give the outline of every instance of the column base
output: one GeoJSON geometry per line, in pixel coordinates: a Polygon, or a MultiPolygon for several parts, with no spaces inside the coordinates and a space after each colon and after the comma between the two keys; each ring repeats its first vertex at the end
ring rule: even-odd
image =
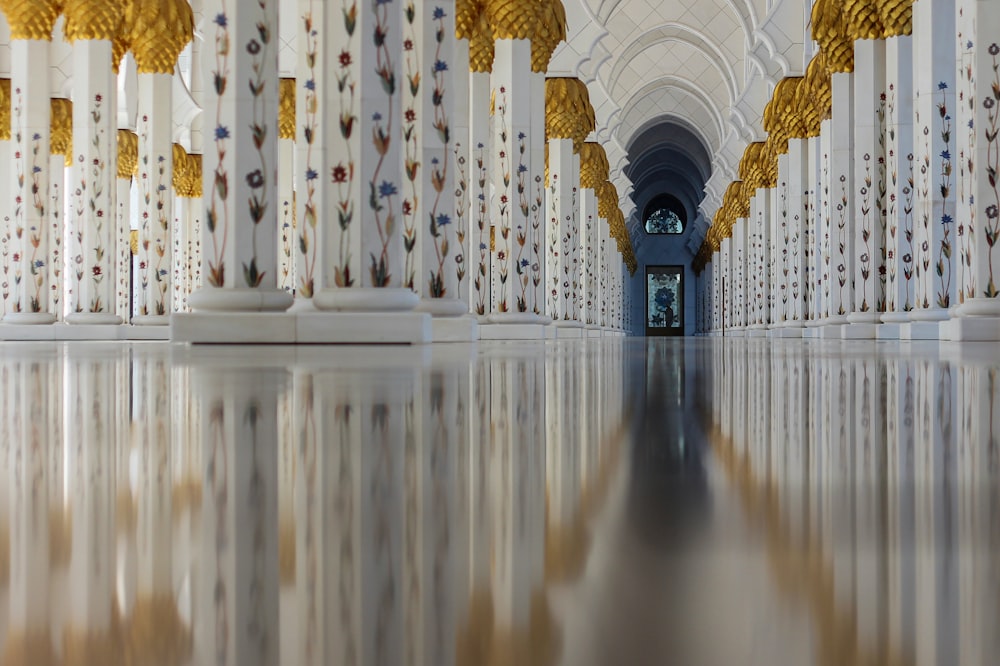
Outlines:
{"type": "Polygon", "coordinates": [[[526,323],[519,324],[511,323],[500,324],[496,323],[488,323],[479,326],[479,340],[545,340],[547,333],[547,325],[526,323]]]}
{"type": "Polygon", "coordinates": [[[171,334],[171,326],[144,326],[122,325],[122,339],[136,341],[169,341],[171,334]]]}
{"type": "Polygon", "coordinates": [[[44,312],[34,313],[19,312],[6,313],[2,319],[3,324],[20,325],[49,325],[55,323],[57,318],[56,315],[44,312]]]}
{"type": "Polygon", "coordinates": [[[282,289],[272,288],[227,288],[202,287],[190,295],[188,303],[194,312],[245,313],[264,312],[282,312],[286,310],[292,305],[294,298],[290,293],[282,289]]]}
{"type": "Polygon", "coordinates": [[[313,314],[301,314],[297,316],[295,342],[317,344],[401,344],[416,345],[430,343],[433,339],[433,319],[429,314],[412,312],[345,312],[327,313],[322,312],[313,314]]]}
{"type": "Polygon", "coordinates": [[[800,322],[796,321],[781,322],[767,331],[767,337],[772,338],[799,338],[803,337],[803,329],[800,322]]]}
{"type": "Polygon", "coordinates": [[[92,341],[145,340],[169,340],[169,327],[137,327],[128,325],[84,324],[69,324],[57,323],[49,326],[24,326],[0,324],[0,340],[5,341],[92,341]]]}
{"type": "Polygon", "coordinates": [[[940,334],[941,322],[937,321],[913,321],[905,324],[900,324],[899,337],[900,340],[936,340],[940,339],[940,334]]]}
{"type": "Polygon", "coordinates": [[[108,313],[75,312],[67,315],[65,318],[66,324],[77,325],[112,326],[122,324],[123,320],[120,316],[108,313]]]}
{"type": "Polygon", "coordinates": [[[582,339],[588,337],[587,332],[578,322],[558,322],[551,327],[555,335],[555,339],[582,339]],[[570,326],[567,324],[577,324],[577,326],[570,326]]]}
{"type": "Polygon", "coordinates": [[[196,312],[175,314],[171,325],[171,341],[198,344],[423,344],[432,340],[431,316],[423,313],[332,313],[322,312],[293,314],[285,313],[196,312]]]}
{"type": "Polygon", "coordinates": [[[876,338],[880,340],[900,340],[900,329],[903,324],[895,323],[882,323],[877,326],[876,338]]]}
{"type": "Polygon", "coordinates": [[[509,312],[507,313],[493,313],[487,316],[487,320],[490,324],[505,325],[520,325],[524,324],[531,325],[546,325],[551,322],[550,318],[541,316],[534,313],[515,313],[509,312]]]}
{"type": "Polygon", "coordinates": [[[1000,317],[956,317],[940,324],[940,339],[958,342],[987,341],[1000,341],[1000,317]]]}
{"type": "Polygon", "coordinates": [[[132,317],[131,324],[135,326],[168,326],[170,323],[170,315],[137,315],[132,317]]]}
{"type": "Polygon", "coordinates": [[[462,316],[460,317],[433,317],[431,321],[433,342],[473,342],[479,340],[479,324],[475,318],[470,316],[462,316]]]}
{"type": "Polygon", "coordinates": [[[767,331],[765,327],[759,326],[755,326],[746,331],[746,337],[751,338],[767,338],[767,331]]]}
{"type": "Polygon", "coordinates": [[[430,314],[436,318],[443,317],[458,317],[468,314],[468,307],[466,303],[458,299],[446,298],[422,298],[415,307],[415,311],[430,314]]]}
{"type": "Polygon", "coordinates": [[[585,329],[584,337],[589,338],[599,338],[602,336],[602,332],[600,328],[596,326],[592,325],[588,325],[585,329]]]}

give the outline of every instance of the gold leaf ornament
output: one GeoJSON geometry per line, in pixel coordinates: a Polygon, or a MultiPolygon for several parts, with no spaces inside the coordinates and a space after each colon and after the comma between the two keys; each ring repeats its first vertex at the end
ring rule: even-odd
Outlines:
{"type": "Polygon", "coordinates": [[[187,44],[192,41],[194,32],[194,20],[191,6],[187,0],[132,0],[126,11],[125,22],[129,28],[128,37],[136,61],[138,74],[172,74],[178,57],[187,44]]]}
{"type": "Polygon", "coordinates": [[[57,0],[0,0],[0,10],[5,14],[11,33],[11,39],[24,40],[38,40],[51,41],[56,21],[61,11],[61,2],[57,0]]]}

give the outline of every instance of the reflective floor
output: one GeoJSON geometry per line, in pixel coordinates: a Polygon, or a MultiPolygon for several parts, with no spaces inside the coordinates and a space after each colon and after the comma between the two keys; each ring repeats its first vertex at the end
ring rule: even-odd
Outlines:
{"type": "Polygon", "coordinates": [[[154,343],[0,344],[0,666],[65,664],[585,666],[612,665],[991,665],[1000,655],[1000,358],[995,346],[760,340],[635,340],[437,345],[423,348],[190,348],[154,343]]]}

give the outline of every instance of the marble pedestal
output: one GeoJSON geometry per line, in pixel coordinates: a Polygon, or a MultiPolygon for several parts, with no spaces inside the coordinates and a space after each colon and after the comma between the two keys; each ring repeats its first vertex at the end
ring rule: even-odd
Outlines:
{"type": "Polygon", "coordinates": [[[786,325],[773,328],[767,331],[767,337],[772,338],[799,338],[803,337],[803,328],[800,326],[792,326],[786,325]]]}
{"type": "Polygon", "coordinates": [[[552,327],[555,339],[583,339],[587,332],[581,323],[572,321],[555,322],[552,327]]]}
{"type": "Polygon", "coordinates": [[[1000,341],[1000,318],[994,317],[960,317],[950,319],[939,324],[939,339],[958,342],[985,341],[1000,341]]]}
{"type": "Polygon", "coordinates": [[[197,312],[176,314],[172,316],[171,341],[203,344],[424,344],[432,341],[432,318],[429,314],[411,312],[383,313],[306,312],[292,313],[231,313],[197,312]]]}
{"type": "Polygon", "coordinates": [[[479,340],[479,325],[475,317],[469,316],[462,316],[458,317],[432,317],[432,342],[473,342],[479,340]]]}
{"type": "Polygon", "coordinates": [[[751,338],[760,338],[767,337],[767,329],[762,326],[754,326],[746,331],[746,337],[751,338]]]}
{"type": "Polygon", "coordinates": [[[127,325],[109,325],[65,324],[59,323],[42,326],[29,326],[0,324],[0,341],[107,341],[130,340],[170,340],[170,326],[147,327],[127,325]]]}
{"type": "Polygon", "coordinates": [[[876,334],[876,338],[880,340],[900,340],[900,330],[901,324],[897,323],[882,323],[877,326],[876,334]]]}
{"type": "Polygon", "coordinates": [[[538,324],[499,324],[492,323],[479,325],[479,340],[542,340],[547,338],[548,325],[538,324]]]}

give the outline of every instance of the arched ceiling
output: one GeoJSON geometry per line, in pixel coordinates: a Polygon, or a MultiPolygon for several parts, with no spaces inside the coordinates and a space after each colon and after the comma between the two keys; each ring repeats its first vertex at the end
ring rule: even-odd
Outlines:
{"type": "MultiPolygon", "coordinates": [[[[672,194],[688,209],[689,219],[713,218],[726,184],[735,177],[740,158],[747,143],[763,139],[762,112],[778,79],[803,72],[810,45],[805,43],[810,2],[801,0],[563,0],[569,20],[568,40],[555,53],[549,70],[555,75],[578,76],[587,83],[599,118],[595,138],[606,144],[612,168],[611,176],[629,214],[660,194],[672,194]]],[[[640,213],[628,220],[634,243],[641,223],[640,213]]]]}

